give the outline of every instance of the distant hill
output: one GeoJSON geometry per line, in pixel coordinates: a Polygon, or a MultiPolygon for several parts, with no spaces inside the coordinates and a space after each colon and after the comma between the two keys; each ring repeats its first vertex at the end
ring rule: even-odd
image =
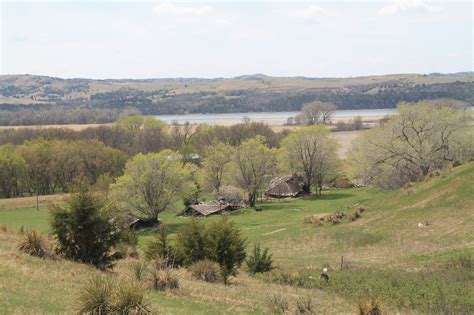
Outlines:
{"type": "Polygon", "coordinates": [[[119,111],[132,106],[144,114],[219,113],[277,111],[290,111],[299,110],[304,103],[316,100],[332,102],[342,109],[392,108],[402,101],[415,101],[432,98],[454,98],[474,104],[474,76],[472,71],[448,74],[401,74],[343,78],[273,77],[262,74],[244,75],[232,78],[217,78],[211,79],[195,78],[108,79],[100,80],[79,78],[69,79],[31,75],[0,75],[0,110],[8,112],[22,110],[50,110],[55,108],[68,109],[87,108],[119,111]]]}

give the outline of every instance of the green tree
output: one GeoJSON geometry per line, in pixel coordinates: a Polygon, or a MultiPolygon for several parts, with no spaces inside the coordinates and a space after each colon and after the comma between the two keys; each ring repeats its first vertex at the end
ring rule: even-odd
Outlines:
{"type": "Polygon", "coordinates": [[[82,192],[73,196],[70,200],[67,208],[54,207],[51,211],[51,224],[52,232],[58,242],[57,252],[65,257],[65,258],[93,265],[100,269],[104,269],[112,267],[114,261],[122,256],[119,252],[112,253],[112,249],[119,244],[122,238],[121,226],[117,222],[110,214],[104,206],[103,202],[98,198],[87,192],[82,192]]]}
{"type": "Polygon", "coordinates": [[[338,167],[337,142],[331,137],[328,129],[323,126],[310,126],[295,130],[282,140],[281,155],[281,160],[283,165],[290,170],[303,176],[305,185],[304,188],[307,193],[311,192],[311,187],[314,187],[318,196],[321,195],[323,185],[327,180],[330,175],[335,173],[338,167]]]}
{"type": "Polygon", "coordinates": [[[238,171],[236,175],[236,180],[241,187],[247,191],[249,206],[254,207],[258,193],[263,187],[266,177],[274,172],[276,165],[276,150],[270,148],[264,144],[264,137],[258,136],[242,143],[236,150],[234,160],[235,166],[238,171]]]}
{"type": "Polygon", "coordinates": [[[24,180],[26,171],[26,164],[23,158],[16,150],[12,145],[4,145],[0,147],[0,196],[8,198],[15,197],[22,193],[22,184],[24,180]]]}
{"type": "Polygon", "coordinates": [[[416,180],[427,175],[430,171],[441,168],[454,161],[468,160],[474,156],[474,131],[468,124],[468,115],[463,111],[459,111],[449,105],[441,107],[439,102],[432,104],[428,101],[414,104],[400,104],[398,108],[398,115],[394,115],[382,126],[369,130],[354,144],[350,154],[350,163],[353,177],[365,184],[371,183],[383,188],[391,188],[398,187],[407,182],[416,180]]]}
{"type": "Polygon", "coordinates": [[[205,150],[205,155],[202,161],[202,180],[204,185],[210,190],[218,193],[223,183],[225,176],[229,169],[232,158],[233,147],[220,143],[209,146],[205,150]]]}
{"type": "Polygon", "coordinates": [[[174,206],[175,203],[196,190],[196,186],[193,179],[195,169],[190,164],[183,165],[180,155],[170,150],[165,150],[159,153],[139,154],[132,159],[128,161],[125,167],[124,175],[118,178],[116,184],[112,186],[111,193],[111,197],[123,208],[138,212],[148,221],[158,221],[158,214],[174,206]]]}

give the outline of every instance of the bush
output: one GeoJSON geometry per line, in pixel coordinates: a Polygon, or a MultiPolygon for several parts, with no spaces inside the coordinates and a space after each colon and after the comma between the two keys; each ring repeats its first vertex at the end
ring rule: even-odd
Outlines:
{"type": "Polygon", "coordinates": [[[381,315],[382,313],[381,306],[379,301],[373,298],[369,299],[363,299],[358,301],[356,310],[358,315],[381,315]]]}
{"type": "Polygon", "coordinates": [[[200,224],[193,218],[191,222],[180,229],[177,233],[177,242],[178,250],[183,259],[183,263],[186,265],[189,265],[195,262],[205,259],[207,254],[205,249],[207,242],[204,227],[200,224]]]}
{"type": "Polygon", "coordinates": [[[131,265],[133,273],[134,276],[137,281],[142,281],[147,270],[147,267],[145,263],[141,261],[140,262],[136,262],[131,265]]]}
{"type": "Polygon", "coordinates": [[[190,266],[189,270],[190,270],[194,278],[208,282],[213,283],[222,281],[222,272],[220,266],[215,262],[205,259],[206,260],[199,261],[190,266]]]}
{"type": "Polygon", "coordinates": [[[295,306],[297,314],[316,314],[316,306],[311,296],[307,295],[308,296],[298,296],[295,300],[295,306]]]}
{"type": "Polygon", "coordinates": [[[83,314],[151,314],[145,288],[138,283],[131,281],[122,281],[118,284],[103,276],[91,278],[83,284],[78,301],[78,313],[83,314]]]}
{"type": "Polygon", "coordinates": [[[177,244],[179,253],[183,260],[183,263],[188,266],[195,262],[206,259],[216,262],[221,266],[223,280],[226,284],[229,276],[235,273],[236,268],[240,266],[245,259],[245,240],[241,235],[240,230],[236,227],[224,217],[220,220],[212,223],[206,226],[201,225],[194,218],[191,223],[180,229],[177,234],[177,244]]]}
{"type": "Polygon", "coordinates": [[[32,256],[44,258],[51,258],[52,256],[50,252],[47,247],[44,237],[40,233],[35,230],[25,230],[22,234],[23,238],[19,245],[19,250],[24,252],[32,256]]]}
{"type": "Polygon", "coordinates": [[[106,212],[100,199],[87,192],[82,192],[73,196],[69,202],[69,209],[65,209],[57,207],[52,209],[51,214],[51,223],[52,231],[58,242],[57,252],[62,255],[67,259],[78,261],[85,263],[91,264],[98,268],[103,269],[109,268],[113,266],[113,261],[122,257],[120,252],[111,253],[113,247],[119,244],[122,238],[122,232],[119,225],[116,220],[106,212]]]}
{"type": "Polygon", "coordinates": [[[272,292],[265,298],[265,303],[270,312],[280,314],[284,314],[288,312],[290,307],[290,306],[289,302],[286,296],[282,293],[278,291],[274,291],[276,292],[272,292]]]}
{"type": "Polygon", "coordinates": [[[246,264],[250,273],[254,274],[256,273],[260,273],[269,271],[273,269],[272,264],[272,255],[268,254],[268,248],[266,248],[262,251],[259,244],[254,244],[252,255],[246,260],[246,264]]]}
{"type": "Polygon", "coordinates": [[[114,313],[119,314],[151,314],[151,312],[145,289],[141,284],[133,281],[123,281],[120,285],[115,288],[115,291],[112,308],[114,313]]]}
{"type": "Polygon", "coordinates": [[[169,243],[167,236],[166,228],[164,224],[161,224],[159,234],[155,238],[155,239],[149,242],[145,250],[145,257],[149,260],[155,261],[155,263],[158,263],[164,267],[173,267],[176,265],[181,265],[181,260],[176,254],[177,250],[169,243]]]}
{"type": "Polygon", "coordinates": [[[151,273],[151,285],[152,289],[160,291],[179,289],[180,285],[180,281],[178,276],[173,269],[163,269],[161,270],[153,270],[151,273]]]}
{"type": "Polygon", "coordinates": [[[103,276],[91,278],[84,284],[80,292],[78,303],[78,312],[81,314],[106,314],[110,312],[112,308],[112,297],[113,285],[110,280],[103,276]]]}
{"type": "Polygon", "coordinates": [[[240,267],[246,256],[245,249],[246,240],[241,235],[240,230],[233,225],[226,217],[207,226],[204,239],[207,241],[207,258],[217,262],[220,266],[222,270],[222,274],[224,283],[227,283],[229,275],[235,274],[236,268],[240,267]]]}

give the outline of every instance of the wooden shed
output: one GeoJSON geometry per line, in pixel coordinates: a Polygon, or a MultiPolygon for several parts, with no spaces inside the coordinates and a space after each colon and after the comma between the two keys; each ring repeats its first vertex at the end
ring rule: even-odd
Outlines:
{"type": "Polygon", "coordinates": [[[302,177],[297,175],[289,175],[291,176],[277,177],[272,179],[268,188],[265,193],[266,196],[274,198],[280,198],[297,197],[303,193],[304,182],[302,177]]]}
{"type": "Polygon", "coordinates": [[[230,205],[226,204],[222,204],[218,202],[209,202],[207,203],[203,203],[195,204],[187,206],[185,210],[181,213],[181,215],[188,216],[208,216],[213,214],[217,214],[223,211],[227,210],[231,210],[232,208],[230,205]]]}

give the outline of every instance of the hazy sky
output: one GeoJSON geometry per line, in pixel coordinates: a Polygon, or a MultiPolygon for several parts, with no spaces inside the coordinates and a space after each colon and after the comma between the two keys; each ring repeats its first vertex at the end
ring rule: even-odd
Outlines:
{"type": "Polygon", "coordinates": [[[419,73],[473,71],[473,5],[472,1],[458,2],[451,1],[433,2],[426,0],[367,1],[218,1],[204,2],[163,1],[143,2],[121,1],[76,1],[1,1],[1,55],[0,74],[37,74],[63,77],[112,78],[201,77],[230,77],[243,74],[261,73],[277,76],[305,76],[316,77],[349,76],[395,73],[419,73]]]}

